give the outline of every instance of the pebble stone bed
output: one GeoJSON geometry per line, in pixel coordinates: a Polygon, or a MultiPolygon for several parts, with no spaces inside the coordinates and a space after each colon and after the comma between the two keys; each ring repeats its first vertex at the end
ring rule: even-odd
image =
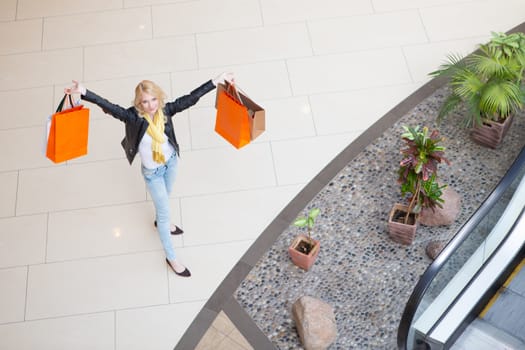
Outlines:
{"type": "Polygon", "coordinates": [[[462,198],[461,211],[455,223],[449,226],[433,227],[419,226],[415,243],[410,246],[400,245],[390,240],[387,229],[387,218],[393,203],[403,201],[396,181],[400,154],[402,125],[438,127],[434,120],[439,106],[447,91],[446,86],[438,89],[401,118],[368,146],[333,178],[304,209],[303,214],[313,207],[322,209],[312,236],[321,241],[321,250],[316,262],[310,271],[306,272],[293,265],[287,253],[288,246],[301,230],[291,225],[279,237],[240,284],[233,296],[277,349],[302,349],[291,313],[292,304],[301,295],[317,297],[333,306],[336,317],[338,337],[329,349],[397,349],[397,331],[405,304],[420,276],[431,262],[425,253],[425,246],[432,240],[449,241],[492,191],[525,144],[525,116],[522,112],[516,116],[503,144],[496,150],[481,146],[470,140],[467,130],[458,127],[461,112],[450,116],[438,128],[445,138],[446,156],[453,164],[439,166],[439,179],[460,194],[462,198]]]}

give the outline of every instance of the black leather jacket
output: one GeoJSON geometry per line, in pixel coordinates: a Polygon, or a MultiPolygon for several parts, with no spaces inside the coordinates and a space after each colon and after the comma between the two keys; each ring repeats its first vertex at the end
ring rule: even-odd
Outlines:
{"type": "MultiPolygon", "coordinates": [[[[87,90],[85,95],[80,96],[84,100],[94,103],[103,109],[105,113],[109,114],[125,123],[125,136],[121,143],[125,151],[128,160],[131,165],[138,151],[139,144],[148,127],[148,122],[139,115],[135,107],[124,108],[118,105],[112,103],[89,90],[87,90]]],[[[179,146],[176,139],[172,119],[173,115],[186,109],[196,104],[201,97],[216,87],[210,80],[194,90],[190,94],[182,96],[171,102],[166,103],[163,110],[167,120],[165,126],[165,132],[171,145],[173,146],[177,154],[179,154],[179,146]]]]}

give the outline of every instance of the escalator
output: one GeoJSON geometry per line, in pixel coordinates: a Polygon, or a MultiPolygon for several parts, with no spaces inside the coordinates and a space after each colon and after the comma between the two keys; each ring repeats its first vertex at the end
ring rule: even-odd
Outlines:
{"type": "Polygon", "coordinates": [[[525,264],[525,259],[516,267],[511,276],[492,298],[478,317],[480,320],[497,327],[521,341],[524,349],[525,347],[525,319],[524,315],[525,307],[525,269],[522,268],[525,264]]]}
{"type": "Polygon", "coordinates": [[[477,211],[449,243],[422,276],[415,288],[406,306],[398,331],[398,345],[399,349],[420,350],[439,350],[443,349],[472,350],[525,349],[525,246],[525,150],[523,150],[497,187],[477,211]]]}
{"type": "Polygon", "coordinates": [[[525,258],[515,269],[511,275],[499,290],[495,293],[475,320],[467,327],[450,348],[452,350],[468,350],[525,349],[525,267],[525,258]]]}

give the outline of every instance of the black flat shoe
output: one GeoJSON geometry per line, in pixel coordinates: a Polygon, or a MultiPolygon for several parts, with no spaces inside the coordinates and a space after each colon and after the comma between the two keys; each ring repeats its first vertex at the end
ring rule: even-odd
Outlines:
{"type": "MultiPolygon", "coordinates": [[[[174,231],[170,231],[171,235],[179,235],[184,233],[184,231],[182,229],[175,225],[175,229],[174,231]]],[[[156,228],[157,226],[157,221],[154,221],[154,224],[156,228]]]]}
{"type": "Polygon", "coordinates": [[[167,263],[173,271],[173,272],[179,276],[184,277],[190,277],[191,275],[190,271],[186,268],[185,269],[185,270],[179,273],[180,272],[177,272],[171,264],[169,260],[166,257],[166,261],[167,263]]]}

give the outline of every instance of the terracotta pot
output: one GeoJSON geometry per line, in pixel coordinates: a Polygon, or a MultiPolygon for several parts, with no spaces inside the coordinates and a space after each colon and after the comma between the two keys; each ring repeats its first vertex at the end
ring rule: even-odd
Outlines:
{"type": "Polygon", "coordinates": [[[404,218],[408,208],[408,206],[397,203],[395,203],[389,215],[388,222],[388,226],[389,232],[391,239],[398,243],[406,245],[411,245],[414,241],[418,223],[417,218],[417,214],[411,214],[411,218],[410,218],[408,223],[404,225],[404,218]],[[400,212],[402,215],[398,218],[400,212]]]}
{"type": "Polygon", "coordinates": [[[304,235],[300,235],[296,237],[296,238],[288,248],[288,252],[294,264],[301,268],[305,270],[309,270],[314,263],[319,253],[320,249],[320,241],[313,239],[310,241],[313,242],[314,246],[309,253],[310,254],[305,254],[296,249],[296,248],[302,241],[309,242],[308,237],[304,235]]]}
{"type": "Polygon", "coordinates": [[[472,129],[470,133],[471,138],[478,143],[482,145],[487,146],[491,148],[496,148],[500,145],[510,126],[513,120],[513,116],[511,115],[503,120],[502,122],[494,121],[484,121],[481,126],[477,126],[472,129]]]}

